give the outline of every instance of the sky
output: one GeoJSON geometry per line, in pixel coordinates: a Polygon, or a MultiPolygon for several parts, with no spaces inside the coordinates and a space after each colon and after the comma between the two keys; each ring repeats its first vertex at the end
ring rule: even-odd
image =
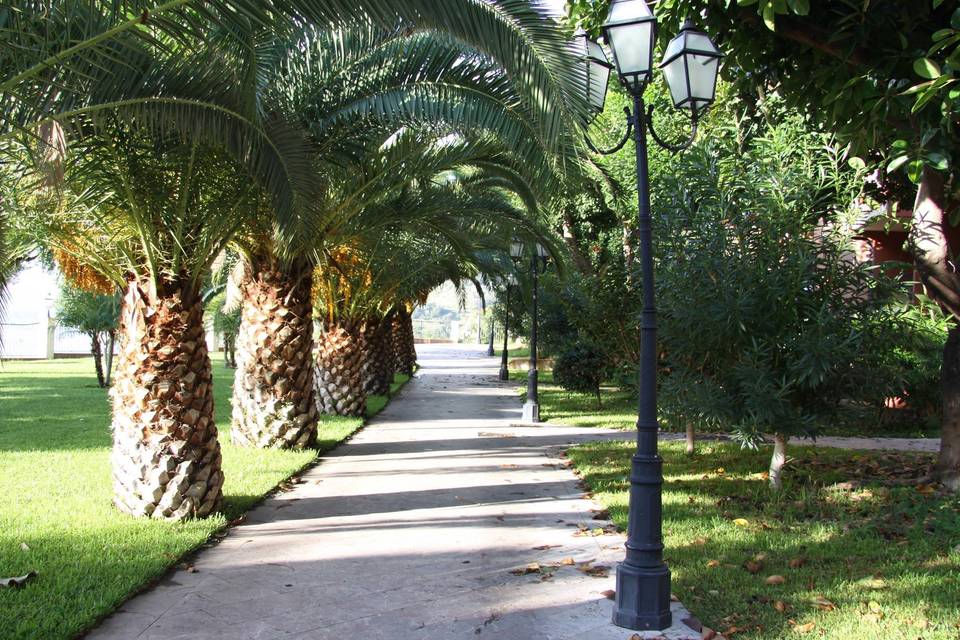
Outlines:
{"type": "Polygon", "coordinates": [[[564,5],[566,0],[541,0],[543,4],[549,8],[558,15],[563,15],[564,11],[564,5]]]}

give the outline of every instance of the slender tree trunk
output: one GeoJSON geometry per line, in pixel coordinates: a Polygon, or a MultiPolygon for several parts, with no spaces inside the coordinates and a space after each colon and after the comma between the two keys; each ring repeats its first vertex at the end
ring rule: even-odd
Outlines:
{"type": "Polygon", "coordinates": [[[221,455],[214,418],[211,366],[206,345],[200,296],[189,290],[183,281],[166,283],[162,291],[154,291],[152,284],[130,281],[121,306],[121,344],[116,375],[111,393],[113,400],[113,450],[111,458],[115,491],[114,502],[120,510],[134,515],[177,520],[207,515],[220,507],[224,477],[221,469],[221,455]]]}
{"type": "MultiPolygon", "coordinates": [[[[914,204],[910,243],[921,278],[928,291],[941,304],[956,317],[960,319],[960,277],[955,270],[949,245],[944,229],[945,205],[944,176],[930,167],[925,167],[914,204]]],[[[935,470],[940,480],[953,491],[960,491],[960,375],[957,360],[960,356],[955,327],[951,332],[944,349],[944,360],[941,377],[943,410],[942,417],[941,450],[935,470]]]]}
{"type": "Polygon", "coordinates": [[[686,423],[686,455],[692,455],[695,453],[695,430],[693,422],[688,420],[686,423]]]}
{"type": "Polygon", "coordinates": [[[935,470],[938,477],[953,492],[960,491],[960,327],[953,327],[950,331],[944,348],[941,378],[942,392],[942,421],[941,446],[935,470]]]}
{"type": "Polygon", "coordinates": [[[353,326],[337,325],[330,325],[320,332],[317,342],[317,360],[315,374],[318,407],[321,413],[332,415],[363,416],[366,409],[366,395],[363,383],[364,344],[361,331],[353,326]]]}
{"type": "Polygon", "coordinates": [[[112,384],[113,360],[116,341],[116,330],[112,330],[108,332],[108,338],[106,356],[105,358],[106,362],[106,373],[105,371],[106,385],[109,386],[112,384]]]}
{"type": "Polygon", "coordinates": [[[263,448],[305,448],[313,446],[317,438],[318,408],[316,404],[312,353],[313,335],[312,306],[311,296],[312,265],[301,261],[288,269],[280,267],[272,257],[253,265],[253,274],[243,282],[241,289],[243,300],[240,325],[234,346],[237,365],[234,382],[231,436],[234,443],[263,448]]]}
{"type": "Polygon", "coordinates": [[[102,349],[99,332],[93,331],[89,333],[91,340],[91,352],[93,357],[98,385],[101,389],[107,386],[105,379],[103,365],[103,358],[102,349]]]}
{"type": "Polygon", "coordinates": [[[786,452],[788,436],[782,433],[776,433],[774,437],[774,447],[769,469],[769,482],[771,487],[779,490],[782,486],[782,471],[786,461],[786,452]]]}

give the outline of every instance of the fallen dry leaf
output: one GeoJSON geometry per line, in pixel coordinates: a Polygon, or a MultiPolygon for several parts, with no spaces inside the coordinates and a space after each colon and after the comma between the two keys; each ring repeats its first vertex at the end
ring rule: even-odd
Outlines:
{"type": "Polygon", "coordinates": [[[815,629],[815,622],[810,622],[802,625],[798,625],[793,629],[798,632],[803,634],[811,632],[815,629]]]}
{"type": "Polygon", "coordinates": [[[785,582],[785,578],[780,575],[771,575],[766,578],[765,583],[769,585],[780,585],[785,582]]]}
{"type": "Polygon", "coordinates": [[[606,590],[601,592],[601,596],[602,595],[611,600],[615,600],[615,591],[613,590],[606,590]]]}
{"type": "Polygon", "coordinates": [[[784,601],[778,600],[773,603],[773,608],[779,612],[784,614],[788,610],[789,606],[784,601]]]}
{"type": "Polygon", "coordinates": [[[533,550],[547,550],[551,548],[559,547],[563,546],[559,544],[544,544],[546,545],[542,545],[534,547],[533,546],[533,550]]]}
{"type": "Polygon", "coordinates": [[[541,570],[541,566],[537,562],[527,564],[525,567],[511,570],[510,573],[517,575],[524,575],[534,573],[539,573],[541,570]]]}
{"type": "Polygon", "coordinates": [[[578,567],[579,570],[587,575],[594,577],[607,577],[609,574],[610,567],[603,565],[598,565],[594,566],[582,566],[578,567]]]}
{"type": "Polygon", "coordinates": [[[719,561],[714,559],[715,560],[709,560],[706,565],[709,568],[715,568],[720,566],[720,562],[719,561]]]}
{"type": "Polygon", "coordinates": [[[825,611],[831,611],[835,609],[836,605],[832,602],[822,596],[818,596],[813,600],[813,604],[818,608],[825,611]]]}
{"type": "Polygon", "coordinates": [[[758,573],[763,567],[763,563],[758,561],[751,560],[747,560],[743,566],[749,573],[754,574],[758,573]]]}
{"type": "Polygon", "coordinates": [[[702,632],[701,640],[714,640],[717,638],[717,634],[714,630],[707,627],[703,627],[702,632]]]}
{"type": "Polygon", "coordinates": [[[29,580],[37,576],[36,571],[31,571],[21,576],[4,578],[0,578],[0,588],[21,588],[29,580]]]}
{"type": "Polygon", "coordinates": [[[861,616],[861,618],[864,622],[868,622],[876,624],[880,623],[880,618],[877,614],[871,613],[866,613],[861,616]]]}
{"type": "Polygon", "coordinates": [[[693,540],[692,544],[698,546],[703,546],[707,544],[709,539],[704,537],[700,537],[693,540]]]}
{"type": "Polygon", "coordinates": [[[886,589],[888,585],[882,578],[870,577],[866,577],[857,582],[859,585],[869,589],[875,590],[879,590],[886,589]]]}
{"type": "Polygon", "coordinates": [[[28,551],[31,549],[30,548],[26,543],[22,542],[20,544],[20,549],[23,551],[28,551]]]}
{"type": "Polygon", "coordinates": [[[566,557],[561,560],[560,563],[563,566],[571,566],[575,564],[574,558],[570,557],[566,557]]]}
{"type": "Polygon", "coordinates": [[[792,569],[797,569],[802,567],[806,564],[807,560],[805,557],[797,557],[799,558],[794,558],[789,561],[789,567],[792,569]]]}
{"type": "Polygon", "coordinates": [[[733,520],[733,523],[738,526],[743,527],[749,526],[749,521],[743,518],[737,518],[733,520]]]}

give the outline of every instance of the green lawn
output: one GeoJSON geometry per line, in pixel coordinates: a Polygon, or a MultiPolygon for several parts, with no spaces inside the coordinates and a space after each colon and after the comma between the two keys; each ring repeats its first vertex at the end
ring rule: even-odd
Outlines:
{"type": "MultiPolygon", "coordinates": [[[[637,420],[637,400],[633,395],[614,387],[604,386],[601,391],[602,407],[598,409],[595,396],[591,394],[567,391],[552,383],[552,371],[541,369],[538,373],[538,397],[540,405],[540,417],[542,421],[564,424],[573,426],[630,429],[634,428],[637,420]]],[[[521,384],[517,392],[525,398],[526,391],[527,371],[510,371],[510,379],[521,384]]]]}
{"type": "MultiPolygon", "coordinates": [[[[793,447],[782,493],[771,493],[760,473],[767,466],[769,450],[745,451],[733,444],[701,443],[696,457],[685,456],[682,442],[663,443],[665,481],[663,498],[666,557],[673,573],[673,591],[707,626],[741,639],[766,640],[807,637],[846,640],[956,640],[960,635],[960,499],[937,494],[932,488],[912,482],[933,459],[919,454],[886,454],[793,447]],[[783,584],[766,584],[769,576],[782,576],[783,584]]],[[[627,478],[632,443],[590,443],[568,450],[568,457],[619,527],[626,527],[627,478]]]]}
{"type": "MultiPolygon", "coordinates": [[[[128,597],[249,508],[281,482],[315,461],[317,453],[245,449],[229,445],[230,388],[233,372],[224,368],[221,359],[214,358],[215,400],[223,450],[225,513],[208,519],[177,524],[129,518],[111,507],[109,407],[106,392],[97,387],[90,359],[0,363],[0,516],[0,578],[36,571],[39,575],[20,590],[0,589],[0,638],[70,638],[95,622],[128,597]]],[[[320,429],[320,449],[329,450],[363,425],[360,418],[324,417],[320,429]]],[[[371,397],[367,412],[372,415],[386,406],[386,397],[371,397]]],[[[399,376],[393,387],[398,388],[408,378],[399,376]]]]}

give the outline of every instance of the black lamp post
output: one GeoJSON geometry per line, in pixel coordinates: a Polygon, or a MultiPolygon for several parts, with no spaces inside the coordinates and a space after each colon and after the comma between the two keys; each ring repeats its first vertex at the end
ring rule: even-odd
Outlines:
{"type": "MultiPolygon", "coordinates": [[[[539,243],[535,243],[535,251],[531,254],[530,271],[532,278],[530,349],[529,360],[527,399],[523,406],[522,421],[526,423],[539,423],[537,353],[539,276],[545,272],[547,263],[547,250],[539,243]]],[[[524,251],[524,244],[516,239],[511,243],[510,254],[515,264],[519,264],[522,259],[524,251]]]]}
{"type": "Polygon", "coordinates": [[[504,381],[509,380],[508,357],[509,312],[510,298],[510,287],[516,284],[516,280],[513,274],[509,274],[505,280],[505,293],[504,316],[503,328],[504,332],[503,345],[503,349],[501,355],[501,365],[499,373],[499,380],[504,381]]]}
{"type": "MultiPolygon", "coordinates": [[[[690,110],[692,130],[688,139],[678,144],[669,144],[659,137],[652,126],[652,108],[645,110],[643,94],[653,77],[653,55],[656,38],[656,18],[643,0],[612,0],[606,22],[602,26],[603,36],[612,51],[620,82],[633,98],[633,109],[626,108],[627,130],[615,148],[600,151],[587,139],[592,151],[605,154],[614,153],[623,147],[632,134],[635,140],[639,214],[638,223],[642,273],[643,303],[640,334],[639,411],[637,426],[637,447],[631,465],[628,529],[625,560],[618,565],[613,621],[616,625],[638,630],[663,629],[671,625],[670,571],[663,559],[662,518],[662,461],[657,451],[658,429],[656,399],[657,350],[650,201],[646,134],[648,130],[656,143],[673,152],[688,147],[696,134],[697,119],[714,100],[719,63],[723,55],[706,34],[696,30],[690,21],[686,21],[678,34],[668,45],[661,65],[675,106],[690,110]]],[[[601,45],[578,32],[575,43],[586,64],[586,93],[592,109],[597,113],[603,110],[611,66],[601,45]]]]}

